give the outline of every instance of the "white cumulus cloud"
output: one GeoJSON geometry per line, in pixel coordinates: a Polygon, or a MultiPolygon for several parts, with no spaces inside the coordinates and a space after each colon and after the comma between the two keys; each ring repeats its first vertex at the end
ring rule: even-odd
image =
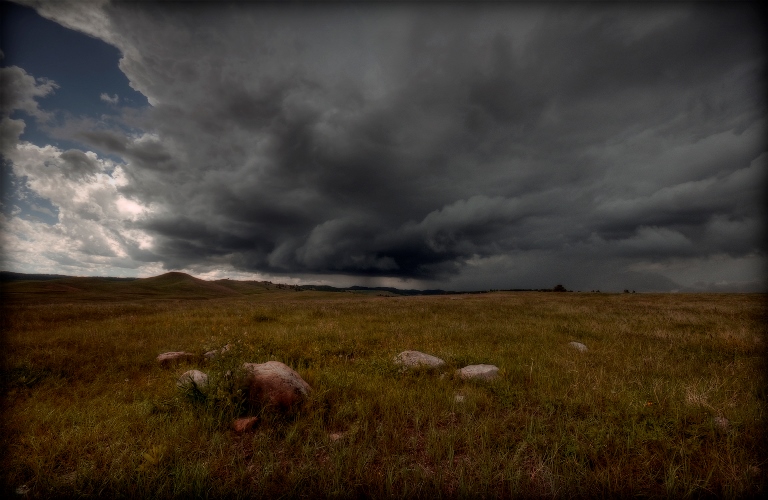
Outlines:
{"type": "Polygon", "coordinates": [[[119,97],[116,93],[112,96],[106,93],[101,93],[100,96],[100,100],[101,100],[108,103],[109,104],[115,105],[119,103],[119,97]]]}

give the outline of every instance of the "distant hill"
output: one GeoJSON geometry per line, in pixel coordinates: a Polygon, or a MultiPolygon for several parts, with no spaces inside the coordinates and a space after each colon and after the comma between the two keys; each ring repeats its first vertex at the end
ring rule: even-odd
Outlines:
{"type": "MultiPolygon", "coordinates": [[[[72,276],[53,274],[29,274],[4,271],[0,271],[0,283],[16,281],[41,281],[68,278],[72,276]]],[[[117,281],[133,281],[140,278],[126,277],[103,277],[102,280],[117,281]]]]}
{"type": "Polygon", "coordinates": [[[47,301],[71,300],[75,301],[86,300],[105,301],[155,299],[209,299],[281,292],[286,293],[306,291],[331,292],[348,292],[389,296],[410,295],[430,295],[454,293],[440,290],[404,290],[388,287],[338,287],[315,285],[297,285],[277,284],[265,281],[244,281],[224,279],[212,281],[207,281],[179,272],[171,272],[147,278],[79,277],[51,274],[29,274],[1,271],[0,278],[4,300],[47,301]]]}
{"type": "Polygon", "coordinates": [[[125,285],[124,290],[139,293],[156,293],[187,296],[188,295],[207,297],[238,295],[238,292],[226,287],[220,285],[214,282],[202,280],[181,272],[170,272],[158,276],[147,278],[139,279],[125,285]]]}
{"type": "MultiPolygon", "coordinates": [[[[52,299],[57,298],[80,300],[172,299],[206,299],[280,292],[297,292],[306,291],[329,292],[347,292],[371,295],[392,296],[467,294],[487,293],[487,290],[458,292],[436,289],[422,290],[387,287],[365,287],[361,286],[337,287],[326,285],[293,285],[274,283],[267,281],[245,281],[225,279],[206,281],[181,272],[171,272],[148,278],[88,277],[76,277],[53,274],[28,274],[5,271],[0,271],[0,283],[5,300],[26,297],[35,297],[52,299]]],[[[553,289],[508,289],[491,291],[505,291],[524,292],[528,291],[549,292],[553,289]]]]}
{"type": "MultiPolygon", "coordinates": [[[[183,273],[173,272],[149,278],[74,277],[55,275],[48,275],[2,272],[0,279],[2,286],[3,300],[59,301],[63,300],[86,301],[108,301],[154,299],[208,299],[244,295],[246,290],[238,291],[215,282],[202,280],[183,273]]],[[[266,290],[265,286],[251,285],[252,293],[266,290]]]]}

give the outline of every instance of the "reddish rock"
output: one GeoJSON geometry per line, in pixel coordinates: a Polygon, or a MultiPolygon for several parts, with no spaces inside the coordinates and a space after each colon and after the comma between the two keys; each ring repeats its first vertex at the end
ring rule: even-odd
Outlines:
{"type": "Polygon", "coordinates": [[[167,352],[157,356],[156,360],[162,367],[166,367],[178,363],[187,361],[192,361],[197,360],[198,356],[192,353],[186,352],[167,352]]]}
{"type": "Polygon", "coordinates": [[[236,433],[243,433],[252,430],[255,426],[256,422],[258,421],[258,417],[247,417],[236,419],[233,423],[233,427],[236,433]]]}
{"type": "Polygon", "coordinates": [[[289,407],[303,400],[306,395],[311,391],[311,387],[302,379],[300,375],[285,364],[275,361],[270,361],[262,364],[250,363],[244,363],[243,367],[246,372],[244,383],[246,393],[251,404],[257,405],[270,404],[283,408],[289,407]]]}

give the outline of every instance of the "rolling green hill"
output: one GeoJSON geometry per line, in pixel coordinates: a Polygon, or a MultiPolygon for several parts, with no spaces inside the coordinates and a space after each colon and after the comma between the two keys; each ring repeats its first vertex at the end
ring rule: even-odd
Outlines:
{"type": "Polygon", "coordinates": [[[24,275],[7,273],[1,281],[4,301],[110,301],[156,299],[211,299],[270,292],[278,289],[273,285],[260,282],[240,282],[228,280],[205,281],[180,272],[171,272],[154,277],[137,279],[122,279],[95,277],[70,277],[52,276],[48,279],[35,274],[31,279],[24,279],[24,275]]]}
{"type": "Polygon", "coordinates": [[[440,295],[454,293],[441,290],[424,290],[400,289],[385,287],[367,287],[355,286],[343,288],[324,285],[296,285],[278,284],[267,281],[244,281],[225,279],[207,281],[179,272],[170,272],[150,278],[78,277],[42,274],[27,274],[2,271],[0,275],[0,284],[5,301],[114,301],[152,299],[156,300],[209,299],[244,296],[273,293],[292,293],[302,291],[327,292],[346,292],[361,295],[395,296],[414,295],[440,295]]]}

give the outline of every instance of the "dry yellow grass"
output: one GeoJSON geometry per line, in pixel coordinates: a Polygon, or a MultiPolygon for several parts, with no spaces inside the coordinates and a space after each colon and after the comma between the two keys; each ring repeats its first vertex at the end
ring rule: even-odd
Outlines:
{"type": "Polygon", "coordinates": [[[509,293],[423,297],[375,297],[341,293],[281,291],[209,300],[28,301],[20,298],[4,309],[6,409],[3,418],[3,489],[8,496],[24,485],[30,497],[72,496],[143,497],[363,496],[404,497],[518,496],[583,497],[623,495],[744,497],[764,494],[766,469],[765,296],[755,295],[692,295],[509,293]],[[315,390],[304,406],[286,415],[264,409],[253,433],[238,435],[231,430],[232,419],[246,413],[227,374],[246,362],[260,362],[275,358],[295,368],[315,390]],[[200,369],[210,374],[212,386],[206,397],[189,397],[176,390],[175,379],[191,365],[162,370],[153,359],[161,352],[179,350],[201,353],[232,342],[234,349],[200,369]],[[392,362],[393,355],[410,348],[439,356],[448,363],[447,376],[429,372],[401,373],[392,362]],[[494,382],[461,381],[451,375],[454,369],[474,363],[496,364],[502,376],[494,382]],[[581,354],[566,346],[572,340],[586,344],[590,351],[581,354]]]}

